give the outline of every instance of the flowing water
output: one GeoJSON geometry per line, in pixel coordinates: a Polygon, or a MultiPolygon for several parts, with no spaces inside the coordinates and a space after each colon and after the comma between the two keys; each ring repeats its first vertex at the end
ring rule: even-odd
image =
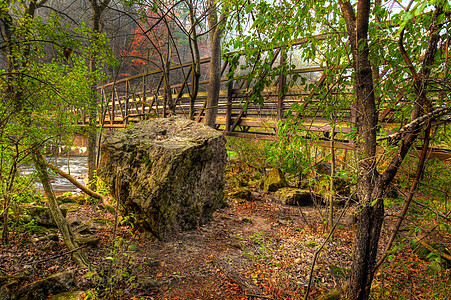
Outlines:
{"type": "MultiPolygon", "coordinates": [[[[47,158],[51,163],[55,164],[55,162],[60,169],[74,177],[80,182],[84,184],[84,179],[86,175],[88,170],[87,165],[87,156],[71,156],[68,163],[67,157],[47,158]]],[[[77,193],[81,191],[66,179],[58,175],[52,175],[51,178],[53,190],[58,193],[67,192],[73,192],[77,193]]],[[[29,174],[35,170],[31,167],[26,167],[22,169],[23,174],[29,174]]],[[[42,190],[42,185],[38,182],[34,185],[42,190]]]]}

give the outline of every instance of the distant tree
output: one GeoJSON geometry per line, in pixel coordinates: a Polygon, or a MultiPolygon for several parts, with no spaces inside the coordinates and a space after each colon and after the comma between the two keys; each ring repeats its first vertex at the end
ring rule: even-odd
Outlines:
{"type": "Polygon", "coordinates": [[[133,32],[133,37],[128,49],[123,52],[124,56],[129,57],[138,70],[145,66],[147,70],[152,69],[160,69],[163,75],[164,97],[164,107],[168,104],[171,114],[175,114],[175,101],[172,97],[171,82],[180,82],[187,76],[185,68],[176,73],[170,71],[173,65],[191,62],[190,73],[191,83],[188,89],[190,100],[189,118],[193,119],[194,113],[194,105],[199,89],[199,82],[201,74],[200,60],[208,44],[207,39],[203,35],[205,15],[203,8],[202,1],[184,0],[171,2],[165,1],[155,1],[140,1],[136,2],[144,13],[137,24],[137,28],[133,32]]]}
{"type": "Polygon", "coordinates": [[[94,80],[92,81],[90,102],[87,106],[88,116],[89,114],[88,145],[87,149],[88,153],[88,185],[90,189],[95,190],[96,188],[96,181],[94,177],[97,166],[96,157],[97,159],[97,139],[98,109],[99,97],[97,91],[97,85],[100,83],[95,79],[99,78],[98,73],[103,71],[103,64],[104,62],[100,53],[101,51],[98,47],[99,41],[102,37],[102,27],[101,21],[102,15],[112,0],[90,0],[92,12],[92,17],[90,47],[91,51],[89,61],[89,70],[94,80]]]}
{"type": "Polygon", "coordinates": [[[210,59],[209,77],[207,101],[204,123],[211,127],[215,126],[219,96],[221,79],[221,41],[227,19],[227,14],[228,10],[224,4],[221,9],[220,1],[211,0],[207,0],[207,17],[209,29],[210,45],[210,53],[211,61],[210,59]]]}

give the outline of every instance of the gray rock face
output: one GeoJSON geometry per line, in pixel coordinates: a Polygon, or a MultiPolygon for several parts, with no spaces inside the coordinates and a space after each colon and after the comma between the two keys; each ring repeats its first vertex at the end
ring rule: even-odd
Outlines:
{"type": "Polygon", "coordinates": [[[225,139],[222,134],[204,125],[188,120],[180,118],[168,118],[151,120],[138,123],[126,130],[119,132],[108,138],[102,146],[102,155],[98,172],[99,177],[107,183],[113,195],[120,200],[122,215],[134,214],[138,224],[151,231],[157,238],[161,239],[174,231],[194,228],[210,219],[213,212],[220,207],[223,199],[224,171],[226,160],[225,139]]]}

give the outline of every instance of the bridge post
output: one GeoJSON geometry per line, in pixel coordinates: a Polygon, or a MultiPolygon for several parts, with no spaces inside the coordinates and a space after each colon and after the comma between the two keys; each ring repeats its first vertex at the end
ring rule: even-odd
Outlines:
{"type": "MultiPolygon", "coordinates": [[[[225,132],[230,132],[231,124],[232,107],[233,87],[233,81],[234,75],[235,74],[231,73],[229,75],[228,87],[227,100],[226,113],[225,132]]],[[[229,61],[229,71],[230,69],[230,65],[231,65],[229,61]]],[[[228,56],[227,59],[229,59],[228,56]]]]}
{"type": "MultiPolygon", "coordinates": [[[[146,88],[147,90],[145,78],[147,76],[143,75],[142,86],[142,101],[143,103],[147,103],[146,100],[147,100],[146,95],[146,88]]],[[[145,120],[145,106],[146,105],[142,104],[142,109],[143,117],[145,120]]]]}
{"type": "Polygon", "coordinates": [[[125,126],[124,126],[125,128],[128,124],[129,120],[128,115],[129,117],[129,93],[131,89],[130,84],[130,83],[127,79],[126,83],[125,96],[125,106],[124,111],[125,109],[124,117],[123,121],[125,126]]]}
{"type": "Polygon", "coordinates": [[[281,71],[280,71],[278,83],[279,83],[278,88],[278,94],[277,115],[277,120],[280,120],[283,116],[284,105],[285,91],[286,81],[286,77],[284,69],[285,61],[285,52],[283,47],[281,47],[280,56],[280,63],[281,71]]]}

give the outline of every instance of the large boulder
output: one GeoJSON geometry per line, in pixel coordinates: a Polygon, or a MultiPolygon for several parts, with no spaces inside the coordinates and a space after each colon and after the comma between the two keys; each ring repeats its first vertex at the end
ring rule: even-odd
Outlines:
{"type": "Polygon", "coordinates": [[[120,200],[120,210],[123,215],[134,214],[137,224],[141,225],[153,233],[160,240],[173,231],[192,229],[204,223],[211,218],[213,212],[222,205],[224,196],[223,189],[225,181],[224,172],[227,159],[224,136],[220,133],[211,128],[190,120],[174,117],[165,119],[157,119],[141,122],[108,138],[102,146],[102,154],[98,172],[99,177],[106,182],[115,198],[120,200]]]}

